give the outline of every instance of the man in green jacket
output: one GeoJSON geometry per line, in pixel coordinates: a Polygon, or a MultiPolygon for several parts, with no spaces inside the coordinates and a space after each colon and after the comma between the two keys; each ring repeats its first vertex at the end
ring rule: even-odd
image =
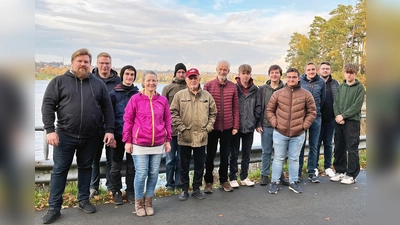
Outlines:
{"type": "Polygon", "coordinates": [[[331,181],[341,181],[342,184],[351,184],[355,183],[355,179],[360,172],[359,155],[359,150],[358,150],[360,131],[361,110],[364,100],[365,91],[363,85],[355,78],[358,70],[357,66],[353,64],[347,64],[344,68],[345,81],[339,85],[336,95],[335,95],[333,104],[336,124],[335,127],[335,138],[334,161],[333,165],[336,171],[335,176],[331,178],[331,181]]]}

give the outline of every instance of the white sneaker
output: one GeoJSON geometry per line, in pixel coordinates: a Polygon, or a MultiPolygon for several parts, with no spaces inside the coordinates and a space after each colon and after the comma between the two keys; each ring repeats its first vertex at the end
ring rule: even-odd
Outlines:
{"type": "Polygon", "coordinates": [[[231,182],[230,180],[230,184],[232,188],[238,188],[239,186],[238,182],[236,180],[232,180],[231,182]]]}
{"type": "Polygon", "coordinates": [[[343,180],[345,177],[346,176],[342,173],[337,173],[331,178],[330,179],[331,181],[335,181],[335,182],[343,180]]]}
{"type": "Polygon", "coordinates": [[[249,186],[247,187],[251,186],[254,186],[254,182],[253,182],[248,178],[245,179],[240,182],[242,186],[249,186]]]}
{"type": "Polygon", "coordinates": [[[327,168],[326,170],[325,168],[325,174],[330,177],[331,177],[331,178],[335,176],[335,174],[331,168],[327,168]]]}
{"type": "Polygon", "coordinates": [[[342,180],[341,183],[344,184],[351,184],[355,183],[355,179],[353,177],[349,176],[345,176],[342,180]]]}
{"type": "Polygon", "coordinates": [[[315,170],[315,174],[318,178],[319,172],[317,168],[313,169],[315,170]]]}

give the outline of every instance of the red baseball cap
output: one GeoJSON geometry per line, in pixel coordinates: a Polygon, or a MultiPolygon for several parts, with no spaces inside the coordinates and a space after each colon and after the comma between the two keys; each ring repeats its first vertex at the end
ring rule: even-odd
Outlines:
{"type": "Polygon", "coordinates": [[[186,71],[186,77],[192,76],[193,75],[200,76],[199,72],[196,68],[192,68],[186,71]]]}

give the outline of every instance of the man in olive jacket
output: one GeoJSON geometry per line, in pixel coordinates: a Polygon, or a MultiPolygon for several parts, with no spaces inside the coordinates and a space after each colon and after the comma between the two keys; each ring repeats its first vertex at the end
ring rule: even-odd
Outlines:
{"type": "Polygon", "coordinates": [[[173,127],[175,127],[178,131],[178,144],[181,150],[180,159],[181,157],[181,178],[182,192],[179,198],[182,201],[187,200],[189,196],[188,192],[189,186],[189,170],[191,154],[193,149],[194,168],[193,187],[192,195],[201,200],[205,199],[205,195],[200,190],[204,170],[205,156],[205,147],[208,141],[208,133],[212,131],[216,117],[217,112],[217,108],[214,100],[210,93],[204,90],[200,86],[200,74],[196,68],[192,68],[186,72],[186,81],[188,88],[180,91],[176,93],[170,107],[173,127]]]}

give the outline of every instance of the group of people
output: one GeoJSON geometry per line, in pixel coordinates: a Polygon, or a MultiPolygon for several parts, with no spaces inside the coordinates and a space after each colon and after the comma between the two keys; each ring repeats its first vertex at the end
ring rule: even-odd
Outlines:
{"type": "Polygon", "coordinates": [[[51,223],[61,216],[60,210],[68,172],[75,154],[78,166],[78,207],[87,213],[93,213],[97,210],[88,200],[99,192],[99,162],[105,145],[107,161],[106,170],[107,189],[113,193],[114,204],[123,204],[121,174],[123,158],[126,157],[126,199],[134,205],[138,217],[154,215],[153,201],[162,155],[166,153],[166,189],[171,191],[177,189],[182,190],[178,200],[184,201],[189,198],[190,179],[189,174],[191,157],[193,159],[194,169],[191,195],[201,200],[206,198],[205,194],[213,194],[214,178],[214,161],[219,143],[220,162],[218,171],[220,188],[228,193],[241,186],[253,186],[254,182],[248,178],[251,150],[255,131],[261,134],[262,162],[260,185],[266,185],[271,181],[269,193],[278,193],[280,183],[296,193],[302,193],[299,183],[301,179],[306,131],[309,138],[308,170],[309,178],[313,183],[318,183],[318,160],[320,145],[324,143],[325,171],[332,181],[340,181],[345,184],[353,184],[359,172],[358,146],[360,131],[361,108],[364,100],[364,87],[355,78],[358,68],[351,63],[344,67],[345,80],[341,84],[331,77],[331,65],[327,62],[320,63],[318,75],[316,63],[308,63],[302,76],[296,68],[289,68],[286,72],[285,83],[281,80],[283,72],[279,65],[272,65],[268,71],[269,80],[259,88],[253,83],[251,66],[245,63],[239,67],[235,83],[227,79],[230,72],[230,63],[224,59],[216,64],[216,78],[204,84],[202,89],[200,72],[195,68],[187,69],[183,63],[176,64],[172,83],[164,87],[161,94],[156,91],[158,82],[157,74],[150,70],[143,72],[141,91],[134,83],[138,71],[131,65],[123,66],[119,75],[111,67],[111,56],[107,53],[100,53],[97,58],[97,66],[91,73],[90,68],[92,57],[87,49],[79,49],[71,55],[71,69],[64,74],[56,77],[49,83],[43,98],[42,113],[47,143],[54,146],[53,155],[54,165],[50,183],[49,211],[43,218],[43,224],[51,223]],[[289,180],[283,174],[283,164],[287,156],[289,167],[289,180]],[[332,171],[332,140],[335,132],[334,168],[336,173],[332,171]],[[238,157],[241,148],[242,155],[240,174],[238,174],[238,157]],[[270,177],[272,152],[274,152],[270,177]],[[200,190],[204,180],[204,190],[200,190]],[[57,113],[57,126],[54,125],[57,113]]]}

